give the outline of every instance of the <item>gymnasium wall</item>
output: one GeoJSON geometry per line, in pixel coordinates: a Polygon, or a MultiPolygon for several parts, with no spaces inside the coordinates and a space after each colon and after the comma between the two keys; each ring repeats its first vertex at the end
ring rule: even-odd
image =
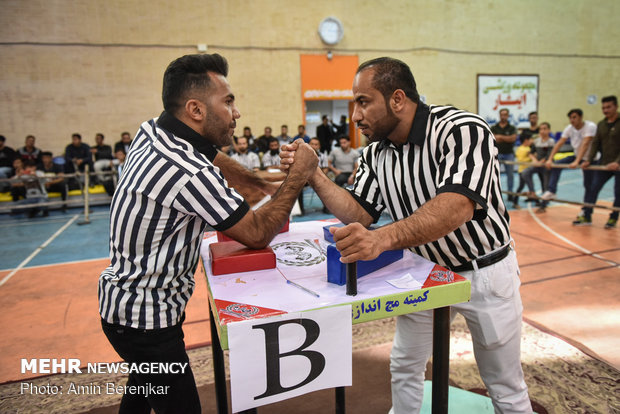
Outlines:
{"type": "Polygon", "coordinates": [[[37,146],[59,154],[70,141],[71,132],[81,132],[86,143],[93,144],[96,131],[104,133],[108,144],[113,144],[126,129],[133,135],[141,122],[161,113],[161,78],[168,63],[182,54],[197,53],[197,44],[207,44],[209,53],[219,52],[230,61],[230,80],[242,115],[237,132],[248,124],[258,136],[268,124],[278,133],[280,124],[287,123],[292,133],[303,120],[300,78],[300,54],[325,54],[328,49],[320,40],[316,30],[322,18],[332,15],[343,21],[345,32],[342,42],[332,49],[334,54],[358,55],[360,62],[386,54],[403,60],[411,66],[421,92],[430,103],[449,103],[475,112],[477,73],[540,74],[539,107],[541,121],[550,121],[555,132],[567,124],[566,112],[573,107],[582,107],[588,120],[601,120],[600,97],[610,94],[620,95],[620,26],[614,17],[620,14],[620,2],[616,0],[425,0],[346,1],[342,0],[270,0],[258,1],[156,0],[0,0],[0,134],[5,135],[9,146],[20,147],[28,133],[37,136],[37,146]],[[595,94],[600,100],[588,105],[586,96],[595,94]]]}

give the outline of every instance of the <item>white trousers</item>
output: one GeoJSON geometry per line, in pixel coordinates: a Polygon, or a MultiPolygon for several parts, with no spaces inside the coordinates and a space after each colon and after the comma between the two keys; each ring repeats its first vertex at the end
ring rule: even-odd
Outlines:
{"type": "MultiPolygon", "coordinates": [[[[527,387],[525,383],[520,358],[520,349],[522,314],[522,305],[519,289],[520,283],[518,266],[515,253],[512,249],[507,257],[494,265],[460,274],[471,281],[471,302],[451,306],[452,320],[457,311],[464,316],[472,336],[474,353],[481,376],[489,392],[496,413],[532,413],[527,387]]],[[[418,414],[422,405],[425,367],[432,351],[433,314],[430,310],[403,315],[398,317],[391,355],[392,409],[389,413],[398,414],[418,414]]]]}

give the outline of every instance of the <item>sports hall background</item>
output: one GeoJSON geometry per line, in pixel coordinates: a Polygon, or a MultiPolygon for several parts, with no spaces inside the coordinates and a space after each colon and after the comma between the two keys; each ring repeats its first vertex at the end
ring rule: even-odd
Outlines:
{"type": "Polygon", "coordinates": [[[322,43],[316,31],[322,18],[333,15],[343,22],[345,32],[342,41],[332,49],[334,55],[357,55],[360,62],[386,54],[408,62],[428,103],[447,104],[476,111],[476,74],[538,74],[540,78],[539,103],[540,121],[550,121],[553,131],[559,131],[569,123],[565,113],[572,107],[582,107],[585,120],[601,120],[600,102],[590,105],[586,101],[587,95],[603,96],[619,92],[620,28],[615,17],[620,13],[618,0],[389,0],[380,2],[372,0],[261,0],[257,1],[161,0],[0,0],[0,133],[7,137],[6,146],[20,147],[28,133],[37,136],[37,146],[59,154],[70,141],[71,132],[81,132],[85,143],[92,143],[96,132],[104,133],[108,144],[118,141],[121,131],[135,132],[141,122],[161,113],[161,77],[168,63],[183,54],[196,53],[198,44],[207,44],[209,53],[219,52],[230,61],[230,79],[242,116],[238,126],[250,125],[259,136],[264,126],[271,125],[277,136],[280,124],[288,124],[291,133],[302,120],[302,102],[300,82],[300,54],[324,54],[330,49],[322,43]]]}

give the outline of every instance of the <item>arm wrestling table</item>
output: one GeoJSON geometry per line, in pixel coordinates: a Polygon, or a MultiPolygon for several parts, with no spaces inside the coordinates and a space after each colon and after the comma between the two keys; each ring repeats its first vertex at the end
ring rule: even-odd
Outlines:
{"type": "MultiPolygon", "coordinates": [[[[270,245],[276,254],[278,266],[274,269],[214,276],[211,272],[208,245],[217,241],[215,232],[206,233],[200,249],[209,291],[210,317],[216,396],[219,414],[228,412],[223,350],[228,349],[228,325],[243,320],[350,304],[352,308],[352,323],[355,324],[434,308],[433,346],[432,413],[448,413],[448,394],[450,319],[449,305],[469,301],[471,285],[468,280],[406,250],[402,259],[358,279],[358,296],[346,296],[345,287],[327,283],[326,247],[328,243],[323,238],[323,226],[339,222],[335,220],[290,223],[290,231],[276,236],[270,245]],[[403,277],[408,273],[421,283],[421,289],[398,289],[385,281],[403,277]],[[318,294],[319,298],[287,283],[287,278],[318,294]]],[[[337,412],[344,412],[344,387],[338,387],[336,391],[337,412]]]]}

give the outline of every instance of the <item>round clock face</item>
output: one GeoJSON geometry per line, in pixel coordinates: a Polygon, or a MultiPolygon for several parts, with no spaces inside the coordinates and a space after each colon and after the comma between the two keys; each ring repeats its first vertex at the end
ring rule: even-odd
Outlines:
{"type": "Polygon", "coordinates": [[[337,18],[333,17],[327,17],[321,21],[318,31],[322,41],[329,45],[335,45],[342,39],[344,32],[342,24],[337,18]]]}

